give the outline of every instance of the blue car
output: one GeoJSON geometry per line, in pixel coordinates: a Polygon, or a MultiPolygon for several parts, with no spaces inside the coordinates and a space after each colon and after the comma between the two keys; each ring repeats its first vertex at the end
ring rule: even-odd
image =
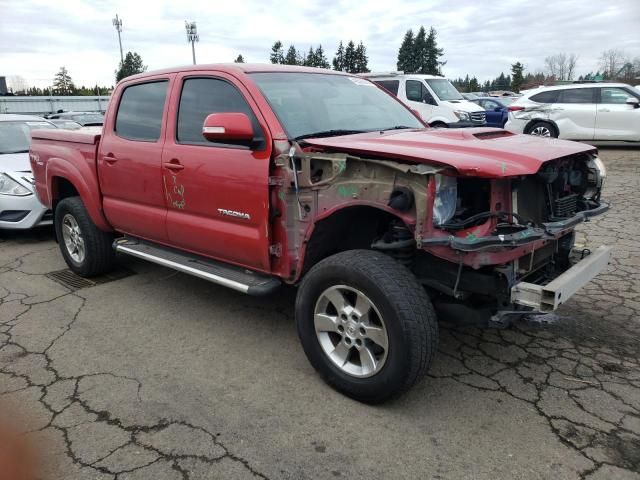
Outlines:
{"type": "Polygon", "coordinates": [[[492,97],[481,97],[470,101],[474,102],[486,110],[486,126],[491,127],[503,128],[508,118],[508,105],[513,100],[504,98],[492,97]]]}

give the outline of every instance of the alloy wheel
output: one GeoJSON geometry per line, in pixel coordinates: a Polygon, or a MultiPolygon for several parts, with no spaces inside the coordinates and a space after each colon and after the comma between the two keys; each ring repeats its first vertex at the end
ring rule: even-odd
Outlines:
{"type": "Polygon", "coordinates": [[[389,347],[389,339],[384,321],[378,310],[371,300],[362,292],[344,285],[337,285],[327,289],[319,296],[314,311],[314,323],[317,339],[323,351],[333,363],[343,372],[349,375],[362,378],[373,376],[381,370],[387,358],[389,347]]]}
{"type": "Polygon", "coordinates": [[[70,214],[65,214],[62,221],[62,234],[64,243],[67,251],[72,260],[80,265],[84,261],[86,252],[84,240],[78,224],[75,218],[70,214]]]}
{"type": "Polygon", "coordinates": [[[544,137],[551,137],[551,131],[548,127],[542,126],[538,126],[531,130],[530,134],[532,135],[544,137]]]}

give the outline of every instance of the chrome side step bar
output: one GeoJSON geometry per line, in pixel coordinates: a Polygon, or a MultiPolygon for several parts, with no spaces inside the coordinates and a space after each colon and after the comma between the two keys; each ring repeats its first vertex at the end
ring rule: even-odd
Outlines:
{"type": "Polygon", "coordinates": [[[281,284],[279,279],[213,260],[130,237],[115,239],[113,246],[116,252],[127,254],[224,286],[240,292],[255,296],[267,295],[277,289],[281,284]]]}

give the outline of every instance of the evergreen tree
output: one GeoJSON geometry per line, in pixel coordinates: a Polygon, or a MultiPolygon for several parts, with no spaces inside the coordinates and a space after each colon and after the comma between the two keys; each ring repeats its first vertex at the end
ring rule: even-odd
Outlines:
{"type": "Polygon", "coordinates": [[[476,76],[472,77],[469,83],[468,91],[471,92],[476,92],[480,89],[480,85],[476,77],[474,77],[476,76]]]}
{"type": "Polygon", "coordinates": [[[361,40],[355,50],[355,60],[354,64],[355,68],[355,73],[367,73],[371,71],[368,68],[368,57],[366,54],[366,48],[361,40]]]}
{"type": "Polygon", "coordinates": [[[521,87],[524,82],[524,77],[523,75],[524,67],[519,61],[511,65],[512,80],[511,81],[511,88],[517,93],[519,93],[521,87]]]}
{"type": "Polygon", "coordinates": [[[143,65],[142,59],[140,55],[134,52],[127,52],[123,62],[120,63],[120,67],[116,72],[116,81],[120,81],[124,78],[146,71],[147,66],[143,65]]]}
{"type": "Polygon", "coordinates": [[[402,43],[398,52],[397,67],[398,70],[410,73],[414,71],[413,59],[414,41],[414,35],[411,29],[406,32],[406,33],[403,39],[402,43]]]}
{"type": "Polygon", "coordinates": [[[423,26],[421,26],[415,38],[412,54],[413,64],[413,70],[409,73],[420,73],[422,74],[431,73],[427,71],[427,62],[428,56],[426,32],[423,26]]]}
{"type": "Polygon", "coordinates": [[[58,95],[72,95],[75,93],[76,89],[71,78],[67,69],[63,66],[55,76],[53,86],[54,92],[58,95]]]}
{"type": "Polygon", "coordinates": [[[334,70],[339,71],[345,71],[345,52],[342,40],[340,42],[338,48],[332,62],[334,70]]]}
{"type": "Polygon", "coordinates": [[[284,64],[291,65],[298,65],[302,62],[300,62],[299,54],[298,54],[294,45],[291,45],[288,50],[286,55],[284,58],[284,64]]]}
{"type": "Polygon", "coordinates": [[[446,62],[440,61],[440,57],[442,57],[444,53],[443,48],[438,48],[436,39],[437,35],[436,31],[432,26],[425,41],[425,48],[424,46],[425,54],[424,66],[421,70],[421,73],[433,75],[442,75],[441,66],[444,66],[446,62]]]}
{"type": "Polygon", "coordinates": [[[237,58],[234,61],[234,63],[245,63],[243,56],[240,53],[237,58]]]}
{"type": "Polygon", "coordinates": [[[322,68],[327,69],[331,68],[327,58],[325,54],[321,44],[319,44],[315,51],[315,57],[317,65],[315,65],[319,68],[322,68]]]}
{"type": "Polygon", "coordinates": [[[281,64],[285,63],[284,51],[282,42],[278,40],[273,45],[271,50],[270,59],[271,64],[281,64]]]}
{"type": "Polygon", "coordinates": [[[345,51],[344,70],[349,73],[356,73],[355,58],[355,46],[354,42],[350,40],[347,45],[345,51]]]}
{"type": "Polygon", "coordinates": [[[304,57],[303,65],[313,67],[317,67],[317,60],[315,56],[315,53],[312,47],[310,46],[307,54],[305,58],[304,57]]]}

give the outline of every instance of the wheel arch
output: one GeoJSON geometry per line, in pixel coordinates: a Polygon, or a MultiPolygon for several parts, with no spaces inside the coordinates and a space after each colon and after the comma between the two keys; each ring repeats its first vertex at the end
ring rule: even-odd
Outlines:
{"type": "Polygon", "coordinates": [[[91,176],[90,172],[80,172],[69,162],[61,159],[51,158],[47,165],[47,182],[52,210],[55,217],[55,210],[58,203],[63,199],[72,196],[79,196],[84,204],[91,219],[98,228],[105,231],[111,231],[113,230],[102,211],[101,196],[96,176],[91,176]]]}
{"type": "Polygon", "coordinates": [[[371,249],[371,245],[376,238],[387,229],[392,221],[400,221],[413,232],[413,228],[408,220],[390,210],[377,205],[365,204],[360,205],[348,205],[333,211],[328,215],[316,220],[305,237],[297,271],[296,281],[300,279],[309,269],[322,260],[334,254],[349,250],[362,249],[371,249]]]}
{"type": "Polygon", "coordinates": [[[557,136],[559,136],[560,130],[556,122],[550,119],[544,118],[535,118],[533,119],[532,119],[526,124],[524,130],[523,128],[523,133],[528,134],[531,128],[535,123],[539,123],[541,122],[550,124],[555,130],[557,136]]]}

